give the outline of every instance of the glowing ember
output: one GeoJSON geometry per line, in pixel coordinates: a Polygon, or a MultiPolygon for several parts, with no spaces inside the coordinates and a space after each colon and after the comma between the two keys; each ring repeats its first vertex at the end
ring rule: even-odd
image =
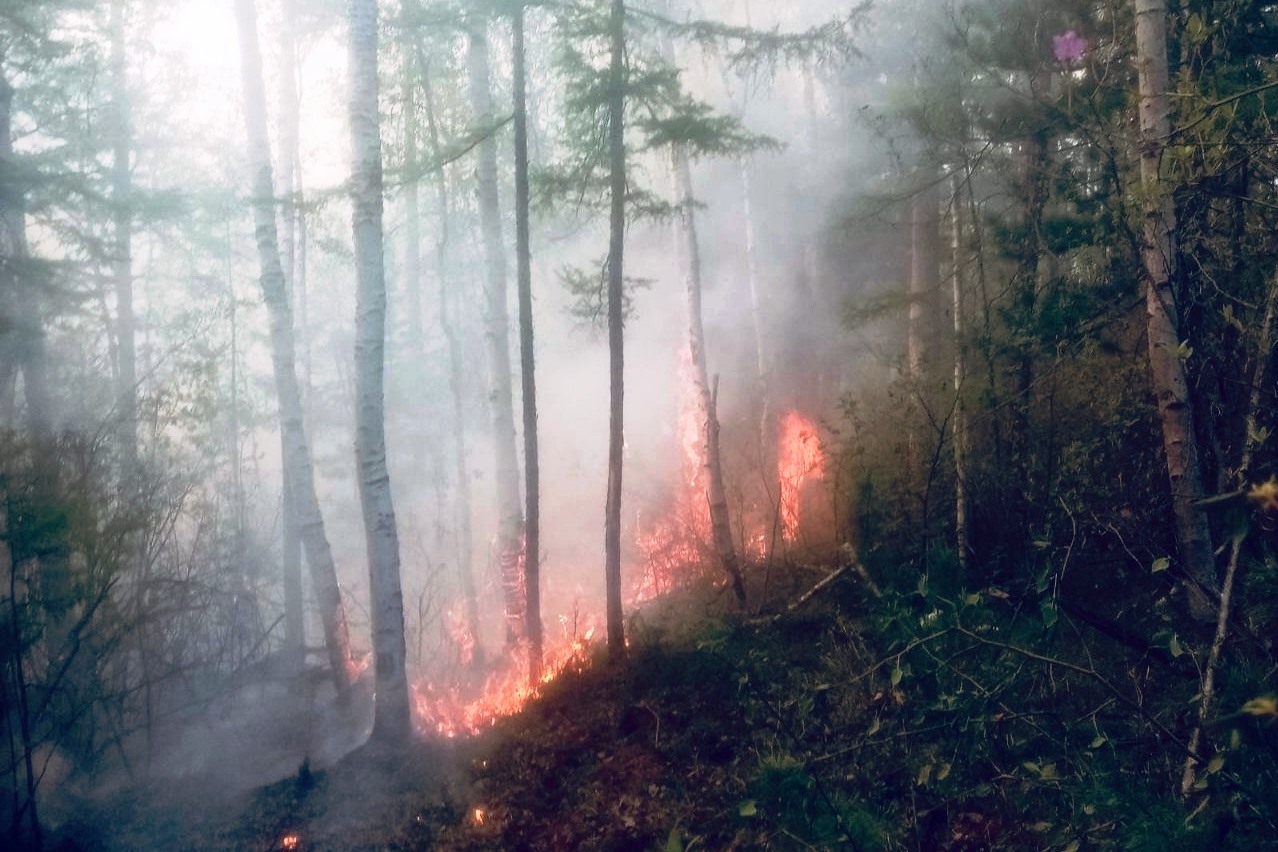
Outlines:
{"type": "Polygon", "coordinates": [[[816,426],[797,412],[792,411],[787,413],[781,421],[778,451],[778,475],[780,486],[780,506],[782,534],[785,541],[794,541],[799,529],[801,495],[806,484],[823,478],[824,459],[816,426]]]}
{"type": "Polygon", "coordinates": [[[290,833],[281,838],[280,843],[280,848],[284,850],[295,850],[300,848],[300,836],[294,833],[290,833]]]}
{"type": "Polygon", "coordinates": [[[484,809],[479,807],[477,807],[472,810],[471,817],[471,821],[476,825],[483,825],[485,821],[486,813],[484,809]]]}

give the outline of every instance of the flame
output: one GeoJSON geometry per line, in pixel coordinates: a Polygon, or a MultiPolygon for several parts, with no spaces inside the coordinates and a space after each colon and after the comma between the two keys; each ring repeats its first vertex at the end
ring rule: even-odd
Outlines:
{"type": "Polygon", "coordinates": [[[471,813],[471,820],[475,825],[480,826],[484,825],[486,816],[486,810],[480,807],[475,807],[471,813]]]}
{"type": "Polygon", "coordinates": [[[509,649],[499,667],[489,672],[477,690],[462,682],[442,686],[424,678],[413,685],[412,692],[416,723],[419,730],[448,738],[473,735],[493,726],[499,719],[516,714],[548,684],[565,671],[584,667],[589,657],[589,649],[597,630],[594,616],[583,617],[575,607],[571,615],[563,614],[557,618],[558,630],[547,631],[544,641],[542,675],[536,685],[528,683],[528,650],[521,642],[509,649]]]}
{"type": "Polygon", "coordinates": [[[290,833],[281,838],[279,846],[282,850],[294,850],[300,848],[300,836],[295,833],[290,833]]]}
{"type": "Polygon", "coordinates": [[[824,458],[817,428],[813,423],[795,411],[790,411],[781,419],[779,431],[778,462],[778,477],[780,485],[780,506],[782,534],[785,541],[792,542],[797,536],[799,526],[801,493],[806,483],[818,480],[824,477],[824,458]]]}

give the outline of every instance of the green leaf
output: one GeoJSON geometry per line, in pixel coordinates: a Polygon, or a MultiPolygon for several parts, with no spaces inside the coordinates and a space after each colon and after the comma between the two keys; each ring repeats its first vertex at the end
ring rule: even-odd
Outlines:
{"type": "Polygon", "coordinates": [[[743,817],[753,817],[758,814],[756,802],[753,800],[746,800],[740,803],[738,810],[739,815],[743,817]]]}
{"type": "Polygon", "coordinates": [[[890,677],[890,682],[892,686],[897,686],[900,682],[903,676],[903,672],[900,665],[899,657],[892,671],[890,677]]]}
{"type": "Polygon", "coordinates": [[[664,847],[665,852],[683,852],[684,848],[680,831],[677,826],[671,829],[664,847]]]}
{"type": "Polygon", "coordinates": [[[1098,734],[1091,742],[1088,747],[1090,749],[1096,749],[1103,745],[1107,740],[1105,736],[1098,734]]]}
{"type": "Polygon", "coordinates": [[[1156,559],[1151,566],[1151,573],[1159,573],[1166,570],[1170,567],[1170,561],[1168,557],[1161,557],[1156,559]]]}
{"type": "Polygon", "coordinates": [[[1209,775],[1218,773],[1223,767],[1225,763],[1225,759],[1224,755],[1216,755],[1207,765],[1206,771],[1209,775]]]}
{"type": "Polygon", "coordinates": [[[1173,657],[1177,658],[1185,653],[1183,648],[1180,643],[1177,635],[1173,633],[1169,641],[1169,650],[1173,657]]]}

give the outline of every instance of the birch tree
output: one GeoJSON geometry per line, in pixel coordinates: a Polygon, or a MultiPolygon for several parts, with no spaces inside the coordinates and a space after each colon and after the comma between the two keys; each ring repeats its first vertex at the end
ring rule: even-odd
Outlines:
{"type": "Polygon", "coordinates": [[[411,735],[411,708],[408,691],[399,545],[386,456],[384,390],[386,317],[386,291],[383,248],[383,183],[380,123],[378,108],[378,25],[376,0],[351,0],[349,8],[350,128],[352,151],[351,199],[357,285],[355,364],[356,392],[356,459],[369,571],[375,682],[373,742],[392,746],[406,742],[411,735]]]}
{"type": "Polygon", "coordinates": [[[1141,196],[1143,219],[1141,252],[1146,282],[1145,294],[1150,371],[1160,417],[1178,541],[1186,577],[1189,605],[1195,617],[1206,621],[1214,614],[1210,598],[1218,590],[1209,522],[1199,504],[1204,495],[1194,423],[1192,401],[1188,384],[1173,285],[1175,215],[1163,170],[1163,152],[1170,133],[1170,111],[1166,24],[1168,13],[1166,0],[1135,0],[1135,15],[1141,196]]]}
{"type": "Polygon", "coordinates": [[[256,242],[261,270],[259,280],[270,321],[272,360],[285,453],[283,462],[297,514],[298,525],[322,621],[329,661],[340,697],[349,692],[349,634],[334,561],[316,491],[311,453],[303,420],[302,404],[296,371],[292,313],[287,296],[275,221],[275,202],[255,4],[253,0],[235,0],[241,46],[241,64],[249,158],[252,180],[251,190],[256,242]]]}

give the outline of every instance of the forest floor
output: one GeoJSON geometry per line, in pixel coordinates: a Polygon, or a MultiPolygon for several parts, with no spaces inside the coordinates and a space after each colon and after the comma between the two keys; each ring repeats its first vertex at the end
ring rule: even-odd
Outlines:
{"type": "Polygon", "coordinates": [[[359,750],[325,768],[305,769],[272,785],[225,795],[188,784],[118,795],[61,832],[50,846],[64,850],[182,849],[201,850],[574,850],[917,849],[1072,849],[1110,846],[1122,823],[1091,807],[1092,825],[1072,823],[1066,798],[1029,772],[982,775],[961,753],[943,753],[946,733],[918,727],[908,718],[914,697],[901,679],[900,655],[879,652],[856,616],[874,605],[863,578],[848,570],[807,597],[835,568],[791,566],[769,578],[774,603],[761,612],[735,613],[730,594],[710,582],[649,604],[630,620],[628,658],[620,665],[598,660],[560,675],[525,710],[472,739],[419,743],[403,754],[379,757],[359,750]]]}

